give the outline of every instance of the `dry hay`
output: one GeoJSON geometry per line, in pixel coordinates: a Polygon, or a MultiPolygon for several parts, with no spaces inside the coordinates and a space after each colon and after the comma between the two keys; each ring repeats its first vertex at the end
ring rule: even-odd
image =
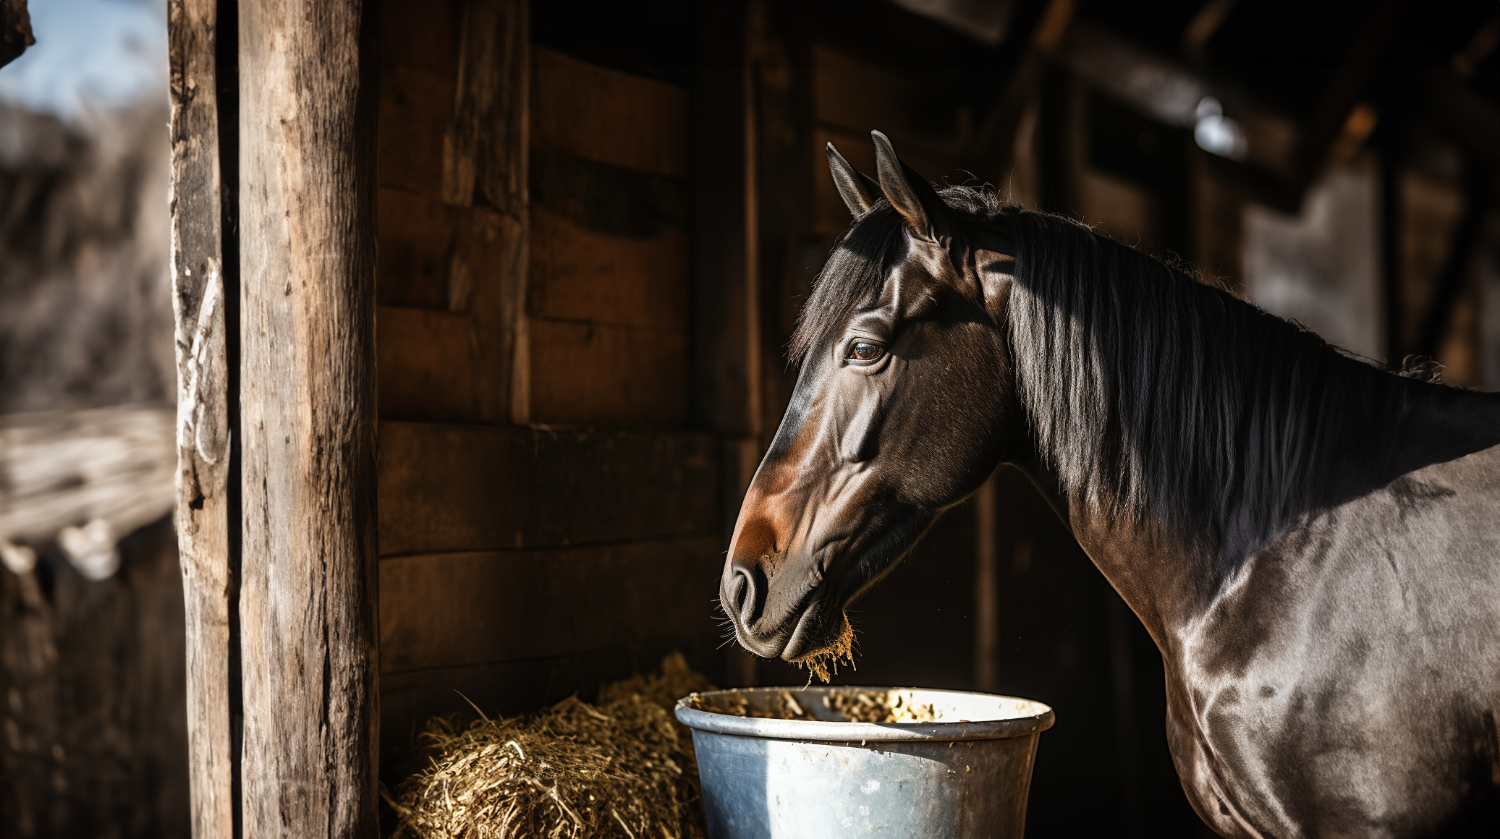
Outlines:
{"type": "Polygon", "coordinates": [[[824,706],[839,713],[849,722],[880,723],[908,723],[933,722],[938,719],[932,703],[912,703],[903,691],[840,690],[827,693],[823,698],[824,706]]]}
{"type": "Polygon", "coordinates": [[[676,653],[664,660],[661,676],[637,677],[602,688],[597,708],[574,697],[533,715],[509,719],[483,717],[462,730],[446,719],[434,719],[424,734],[436,751],[428,769],[404,781],[388,801],[398,814],[399,823],[393,839],[409,836],[427,839],[574,839],[613,837],[624,839],[685,839],[703,836],[703,816],[690,735],[669,713],[677,698],[712,687],[676,653]]]}
{"type": "Polygon", "coordinates": [[[689,696],[689,705],[694,709],[733,716],[764,719],[812,720],[816,719],[805,710],[790,690],[783,689],[776,692],[775,699],[778,705],[767,708],[760,708],[752,705],[745,694],[737,692],[727,692],[706,696],[695,693],[689,696]]]}
{"type": "Polygon", "coordinates": [[[842,631],[837,639],[829,647],[809,653],[792,661],[792,663],[809,671],[808,684],[815,675],[825,684],[831,683],[831,674],[836,676],[840,662],[849,664],[850,669],[857,669],[854,660],[854,646],[855,636],[851,625],[845,616],[842,631]]]}
{"type": "MultiPolygon", "coordinates": [[[[911,702],[907,692],[898,690],[840,689],[822,691],[821,702],[824,708],[834,712],[848,722],[879,723],[916,723],[937,721],[938,716],[932,704],[911,702]]],[[[704,711],[742,717],[791,720],[819,720],[803,706],[815,696],[806,694],[799,700],[792,689],[777,690],[767,707],[754,707],[744,693],[724,693],[709,695],[692,694],[689,699],[691,706],[704,711]]]]}

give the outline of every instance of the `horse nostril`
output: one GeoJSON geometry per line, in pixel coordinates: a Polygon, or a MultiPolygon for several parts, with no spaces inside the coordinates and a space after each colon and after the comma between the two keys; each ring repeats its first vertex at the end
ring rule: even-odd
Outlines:
{"type": "Polygon", "coordinates": [[[758,618],[765,589],[763,582],[763,573],[756,562],[736,557],[731,562],[730,577],[726,582],[726,607],[738,619],[741,626],[748,626],[758,618]]]}

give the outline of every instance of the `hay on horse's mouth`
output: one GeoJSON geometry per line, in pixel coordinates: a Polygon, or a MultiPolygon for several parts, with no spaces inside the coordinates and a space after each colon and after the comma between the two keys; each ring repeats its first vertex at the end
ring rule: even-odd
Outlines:
{"type": "Polygon", "coordinates": [[[827,685],[831,682],[831,675],[836,675],[841,662],[848,664],[851,669],[856,669],[853,652],[855,637],[852,626],[845,616],[842,631],[832,645],[821,650],[812,652],[792,660],[792,663],[809,671],[809,685],[814,675],[827,685]]]}
{"type": "Polygon", "coordinates": [[[672,717],[670,709],[680,697],[712,687],[703,676],[691,670],[679,653],[664,659],[661,675],[628,679],[602,688],[597,707],[573,697],[535,714],[509,719],[483,717],[462,730],[446,719],[433,719],[424,734],[437,752],[427,769],[399,784],[394,797],[381,790],[400,822],[394,836],[428,839],[486,839],[490,837],[543,837],[553,839],[672,837],[678,839],[703,836],[703,818],[691,737],[672,717]]]}

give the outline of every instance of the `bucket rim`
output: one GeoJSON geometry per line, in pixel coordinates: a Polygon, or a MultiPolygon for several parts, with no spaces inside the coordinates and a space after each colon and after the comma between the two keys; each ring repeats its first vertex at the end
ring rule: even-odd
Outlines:
{"type": "Polygon", "coordinates": [[[839,685],[835,686],[741,688],[699,692],[679,699],[675,709],[676,719],[694,731],[768,739],[830,742],[932,742],[986,740],[1023,737],[1051,729],[1056,719],[1050,706],[1031,699],[987,692],[887,686],[839,685]],[[900,723],[873,723],[754,718],[711,712],[692,707],[689,703],[692,697],[785,691],[798,695],[816,695],[834,690],[915,691],[930,694],[974,696],[1025,701],[1044,709],[1035,714],[998,720],[900,723]]]}

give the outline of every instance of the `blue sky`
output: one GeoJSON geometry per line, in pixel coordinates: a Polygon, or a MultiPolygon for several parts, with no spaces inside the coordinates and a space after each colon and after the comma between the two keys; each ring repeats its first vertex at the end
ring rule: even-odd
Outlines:
{"type": "Polygon", "coordinates": [[[167,79],[166,0],[29,0],[28,5],[36,42],[22,57],[0,70],[0,102],[51,113],[76,121],[95,111],[105,111],[155,97],[165,104],[168,98],[167,79]]]}

